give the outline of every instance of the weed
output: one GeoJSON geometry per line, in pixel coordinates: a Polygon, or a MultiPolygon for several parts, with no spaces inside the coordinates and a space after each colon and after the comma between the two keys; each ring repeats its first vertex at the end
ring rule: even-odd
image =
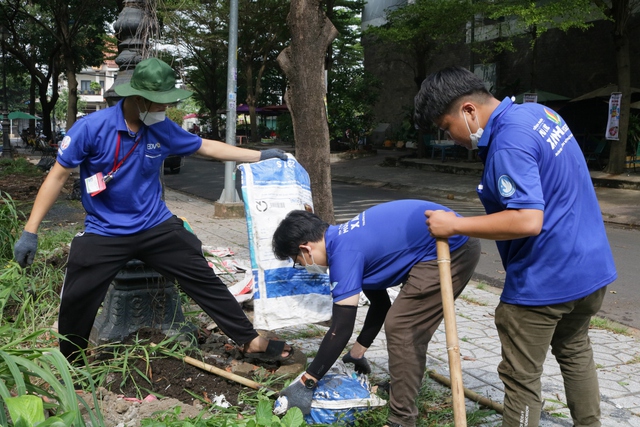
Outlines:
{"type": "Polygon", "coordinates": [[[0,176],[18,175],[27,176],[42,176],[43,172],[24,158],[16,158],[15,160],[11,159],[0,159],[0,176]]]}
{"type": "Polygon", "coordinates": [[[480,301],[475,298],[465,295],[460,295],[459,298],[472,304],[479,306],[487,306],[487,303],[480,301]]]}
{"type": "Polygon", "coordinates": [[[0,192],[0,260],[12,259],[13,255],[13,249],[16,237],[21,229],[16,206],[10,195],[0,192]]]}
{"type": "Polygon", "coordinates": [[[476,286],[477,289],[481,290],[485,290],[487,285],[485,284],[487,283],[482,282],[478,282],[476,286]]]}
{"type": "Polygon", "coordinates": [[[601,329],[606,330],[623,335],[631,336],[627,327],[621,325],[607,319],[602,318],[595,316],[590,320],[590,327],[596,329],[601,329]]]}
{"type": "Polygon", "coordinates": [[[626,362],[626,364],[633,364],[640,363],[640,354],[636,354],[633,358],[626,362]]]}

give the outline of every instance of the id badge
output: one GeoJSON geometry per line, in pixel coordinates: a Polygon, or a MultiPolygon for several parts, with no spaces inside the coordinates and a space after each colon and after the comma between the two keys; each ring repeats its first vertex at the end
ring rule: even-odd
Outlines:
{"type": "Polygon", "coordinates": [[[87,193],[93,197],[101,192],[106,189],[106,185],[103,176],[101,172],[85,179],[85,185],[87,193]]]}

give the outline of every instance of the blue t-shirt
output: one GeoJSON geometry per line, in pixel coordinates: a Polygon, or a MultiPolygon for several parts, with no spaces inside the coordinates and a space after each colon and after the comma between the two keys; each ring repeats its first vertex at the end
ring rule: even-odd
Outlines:
{"type": "Polygon", "coordinates": [[[533,306],[551,305],[575,300],[588,295],[615,280],[617,275],[599,206],[583,154],[566,123],[555,111],[537,103],[514,104],[507,98],[493,111],[479,143],[479,154],[485,164],[482,181],[478,188],[478,193],[487,213],[491,214],[509,209],[533,209],[545,211],[541,233],[537,236],[496,242],[506,271],[506,278],[501,300],[506,303],[533,306]]]}
{"type": "MultiPolygon", "coordinates": [[[[364,211],[347,223],[329,227],[325,233],[325,240],[332,293],[334,303],[359,293],[363,290],[380,290],[395,286],[405,281],[410,270],[417,263],[437,259],[435,239],[429,234],[424,213],[427,210],[440,210],[451,211],[447,207],[434,203],[418,200],[399,200],[378,205],[364,211]]],[[[452,253],[469,239],[465,236],[454,236],[448,239],[452,253]]]]}
{"type": "Polygon", "coordinates": [[[82,203],[87,213],[85,221],[85,231],[106,236],[130,235],[149,229],[170,218],[171,214],[161,197],[162,191],[160,177],[162,162],[169,155],[190,155],[199,149],[202,143],[201,138],[184,130],[169,119],[151,126],[142,125],[136,138],[130,136],[124,120],[121,100],[118,105],[86,115],[74,124],[61,143],[58,152],[57,161],[67,169],[79,166],[82,192],[82,203]],[[100,172],[105,176],[124,158],[123,163],[102,192],[92,197],[86,192],[85,179],[100,172]]]}

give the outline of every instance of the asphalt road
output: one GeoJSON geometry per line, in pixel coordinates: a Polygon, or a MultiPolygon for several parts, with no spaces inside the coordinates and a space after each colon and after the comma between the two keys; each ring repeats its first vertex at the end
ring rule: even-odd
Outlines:
{"type": "MultiPolygon", "coordinates": [[[[607,231],[618,270],[618,280],[609,286],[609,292],[600,311],[601,316],[636,329],[640,329],[640,292],[638,292],[638,261],[640,257],[640,231],[613,225],[607,225],[607,231]]],[[[469,202],[453,200],[436,200],[419,194],[386,189],[340,183],[333,181],[332,186],[336,222],[345,222],[363,210],[374,205],[388,201],[409,198],[428,199],[447,206],[464,216],[484,215],[484,210],[479,202],[469,202]]],[[[206,199],[214,201],[219,199],[224,187],[224,163],[197,158],[189,157],[179,174],[165,174],[165,183],[169,188],[206,199]]],[[[494,242],[487,240],[482,240],[482,255],[474,275],[474,279],[501,288],[503,284],[505,273],[494,242]]],[[[239,172],[236,181],[236,188],[241,198],[239,172]]]]}

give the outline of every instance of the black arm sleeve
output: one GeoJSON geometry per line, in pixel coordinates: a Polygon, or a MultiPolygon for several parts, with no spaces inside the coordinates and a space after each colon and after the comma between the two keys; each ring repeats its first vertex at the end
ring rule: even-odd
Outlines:
{"type": "Polygon", "coordinates": [[[367,313],[363,327],[357,339],[357,342],[366,348],[370,347],[372,343],[381,329],[391,304],[388,293],[385,288],[384,290],[363,290],[364,295],[368,298],[371,304],[367,313]]]}
{"type": "Polygon", "coordinates": [[[332,323],[323,340],[316,356],[306,371],[318,380],[322,378],[338,358],[350,339],[354,327],[357,311],[357,306],[349,306],[333,304],[332,317],[332,323]]]}

